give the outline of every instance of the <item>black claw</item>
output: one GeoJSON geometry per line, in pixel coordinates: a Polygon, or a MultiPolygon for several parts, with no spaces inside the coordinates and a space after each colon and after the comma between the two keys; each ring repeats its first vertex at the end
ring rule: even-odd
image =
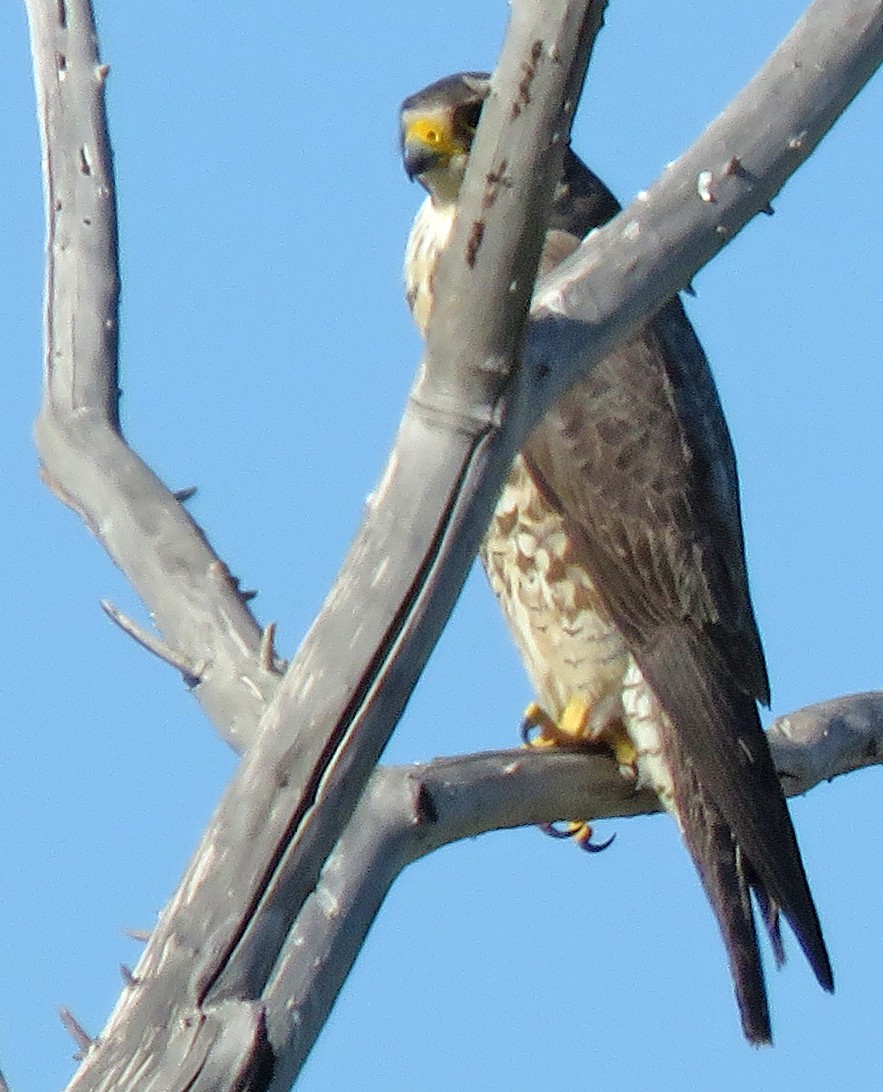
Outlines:
{"type": "Polygon", "coordinates": [[[590,839],[579,843],[581,848],[588,853],[600,853],[607,849],[614,841],[616,837],[615,831],[607,840],[601,843],[593,843],[590,839]]]}
{"type": "Polygon", "coordinates": [[[574,839],[581,849],[589,853],[600,853],[609,847],[617,837],[615,832],[605,841],[601,843],[591,841],[591,826],[587,823],[575,831],[571,821],[558,821],[569,823],[564,828],[560,827],[555,823],[546,823],[538,825],[541,831],[551,837],[558,839],[574,839]],[[583,833],[586,828],[589,832],[587,837],[583,833]]]}
{"type": "Polygon", "coordinates": [[[540,734],[541,728],[529,717],[525,717],[522,721],[520,727],[520,738],[523,745],[529,747],[534,746],[534,733],[540,734]]]}
{"type": "Polygon", "coordinates": [[[568,839],[574,836],[572,831],[567,829],[563,829],[555,825],[555,823],[544,823],[539,825],[539,829],[545,834],[556,839],[568,839]]]}

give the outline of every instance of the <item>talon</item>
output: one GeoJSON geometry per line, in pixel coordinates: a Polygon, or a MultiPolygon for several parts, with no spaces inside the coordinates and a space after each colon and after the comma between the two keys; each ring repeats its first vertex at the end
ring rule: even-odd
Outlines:
{"type": "Polygon", "coordinates": [[[586,734],[586,729],[589,721],[590,709],[584,700],[576,697],[570,699],[563,712],[557,725],[557,731],[562,742],[574,743],[584,741],[586,734]]]}
{"type": "Polygon", "coordinates": [[[625,774],[629,771],[635,771],[637,763],[637,750],[633,742],[623,729],[611,734],[609,741],[621,772],[625,774]]]}
{"type": "Polygon", "coordinates": [[[549,747],[554,745],[554,736],[556,732],[556,725],[544,710],[535,702],[531,702],[525,709],[520,729],[520,735],[523,745],[527,747],[549,747]]]}
{"type": "Polygon", "coordinates": [[[607,849],[614,841],[616,837],[616,832],[603,842],[597,843],[591,841],[593,831],[591,825],[587,823],[583,823],[580,831],[574,833],[573,837],[578,846],[584,851],[590,853],[600,853],[607,849]]]}
{"type": "Polygon", "coordinates": [[[616,838],[615,832],[606,841],[599,843],[592,842],[593,829],[590,823],[584,820],[562,820],[555,823],[545,823],[539,825],[539,829],[548,836],[558,839],[572,839],[583,851],[591,853],[598,853],[608,848],[616,838]]]}
{"type": "Polygon", "coordinates": [[[589,720],[590,708],[583,699],[575,697],[570,700],[556,723],[537,702],[530,703],[525,710],[521,726],[521,737],[524,745],[535,747],[571,746],[588,742],[586,728],[589,720]]]}
{"type": "Polygon", "coordinates": [[[581,824],[576,821],[558,821],[556,822],[539,824],[538,829],[548,836],[559,840],[572,838],[575,834],[575,830],[570,828],[578,828],[581,824]],[[557,822],[562,822],[564,826],[558,826],[557,822]]]}
{"type": "MultiPolygon", "coordinates": [[[[520,731],[523,746],[534,748],[570,747],[578,745],[592,749],[600,744],[588,730],[591,708],[583,698],[573,697],[566,705],[558,721],[554,721],[537,702],[531,702],[525,710],[520,731]]],[[[593,828],[586,820],[562,820],[557,822],[541,824],[540,828],[545,834],[558,839],[572,838],[580,848],[587,852],[596,853],[603,851],[615,840],[615,834],[602,843],[592,842],[593,828]]],[[[602,743],[612,749],[621,768],[631,768],[637,754],[626,733],[621,729],[602,743]]]]}

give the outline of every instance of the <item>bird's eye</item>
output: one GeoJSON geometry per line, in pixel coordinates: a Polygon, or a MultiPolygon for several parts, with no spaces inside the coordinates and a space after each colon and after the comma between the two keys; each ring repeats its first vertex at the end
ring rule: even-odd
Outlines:
{"type": "Polygon", "coordinates": [[[440,139],[439,132],[435,129],[431,128],[427,128],[424,133],[424,139],[427,144],[435,145],[439,143],[440,139]]]}

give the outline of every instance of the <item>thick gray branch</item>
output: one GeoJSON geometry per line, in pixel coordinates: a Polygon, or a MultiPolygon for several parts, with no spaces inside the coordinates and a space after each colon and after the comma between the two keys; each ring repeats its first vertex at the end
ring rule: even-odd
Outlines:
{"type": "MultiPolygon", "coordinates": [[[[538,383],[535,362],[578,355],[581,370],[612,346],[599,339],[584,353],[584,326],[561,316],[536,328],[557,341],[531,342],[530,368],[517,370],[518,331],[527,301],[556,153],[566,131],[594,28],[581,3],[524,1],[514,4],[512,26],[495,78],[495,91],[477,139],[457,232],[441,272],[437,321],[387,469],[335,586],[260,724],[260,745],[251,749],[229,787],[190,866],[98,1045],[93,1049],[71,1088],[219,1089],[219,1075],[261,1070],[269,1048],[277,1057],[277,1084],[293,1075],[317,1029],[284,978],[292,926],[316,887],[319,875],[451,610],[511,458],[531,423],[564,381],[564,371],[538,383]]],[[[55,3],[43,20],[32,11],[48,166],[53,174],[55,140],[63,136],[72,193],[82,183],[75,151],[94,139],[96,157],[105,139],[92,128],[85,137],[55,119],[59,51],[66,47],[55,3]]],[[[51,329],[53,344],[72,370],[115,322],[115,286],[105,282],[101,298],[88,297],[75,267],[76,304],[65,311],[71,326],[67,342],[51,329]],[[88,305],[94,329],[84,345],[72,342],[73,315],[88,305]]],[[[656,244],[676,257],[654,256],[659,301],[696,271],[681,255],[696,231],[710,228],[686,215],[677,217],[677,235],[656,244]]],[[[620,278],[630,323],[655,305],[653,292],[614,256],[593,270],[593,282],[620,278]]],[[[190,579],[205,580],[213,554],[193,563],[171,529],[158,552],[195,566],[190,579]]],[[[786,107],[788,87],[777,86],[772,97],[761,87],[755,106],[764,126],[786,107]]],[[[143,511],[146,502],[162,529],[179,518],[166,502],[137,491],[124,494],[143,511]]],[[[89,103],[104,124],[92,53],[80,61],[90,74],[75,104],[89,103]]],[[[88,266],[95,239],[83,222],[71,242],[71,253],[88,266]]],[[[818,26],[793,34],[790,49],[818,57],[818,26]]],[[[683,194],[698,185],[688,157],[667,179],[683,194]]],[[[832,20],[864,5],[821,0],[813,8],[832,20]]],[[[844,105],[821,66],[813,69],[821,98],[844,105]]],[[[108,283],[110,226],[94,273],[108,283]]],[[[798,132],[808,131],[819,111],[815,101],[804,124],[791,113],[798,132]]],[[[104,417],[115,432],[115,400],[105,398],[104,417]]],[[[73,442],[64,460],[91,458],[73,442]]],[[[255,718],[268,691],[256,685],[255,718]]],[[[260,661],[259,634],[246,656],[260,661]]],[[[238,739],[252,738],[243,713],[238,739]]],[[[566,309],[569,288],[551,299],[566,309]]],[[[107,465],[124,483],[133,475],[107,465]]],[[[841,39],[822,35],[836,53],[841,39]]],[[[130,465],[116,442],[120,468],[130,465]]]]}
{"type": "MultiPolygon", "coordinates": [[[[442,846],[492,830],[549,822],[563,817],[618,818],[661,811],[657,797],[624,778],[610,755],[520,750],[440,759],[416,766],[378,768],[323,873],[316,891],[305,905],[265,994],[268,1026],[274,1027],[276,1009],[295,1005],[302,1022],[294,1049],[304,1056],[312,1044],[304,1029],[319,1031],[392,883],[406,866],[442,846]]],[[[777,720],[767,734],[786,795],[800,795],[820,783],[867,766],[883,764],[883,690],[811,705],[777,720]]],[[[270,1086],[277,1092],[289,1087],[283,1080],[270,1086]]]]}
{"type": "Polygon", "coordinates": [[[235,581],[180,502],[123,440],[119,422],[117,358],[119,285],[115,194],[104,104],[107,67],[100,64],[91,7],[86,0],[28,0],[44,169],[47,225],[44,397],[34,431],[44,480],[56,495],[80,515],[131,582],[156,621],[171,652],[167,659],[191,666],[184,676],[221,735],[238,750],[255,737],[257,722],[281,676],[275,665],[268,671],[260,656],[261,630],[241,598],[235,581]]]}
{"type": "Polygon", "coordinates": [[[777,719],[767,733],[786,796],[802,795],[822,782],[883,762],[883,691],[874,691],[837,698],[807,707],[777,719]]]}
{"type": "Polygon", "coordinates": [[[524,374],[534,421],[582,374],[630,335],[672,295],[689,285],[695,274],[759,212],[770,212],[773,199],[883,62],[883,4],[878,0],[816,0],[759,72],[686,153],[668,167],[653,187],[642,193],[609,224],[591,234],[569,261],[555,270],[538,286],[527,335],[524,374]]]}
{"type": "MultiPolygon", "coordinates": [[[[71,1088],[122,1088],[135,1056],[143,1059],[139,1087],[179,1087],[171,1074],[190,1073],[188,1088],[218,1088],[206,1076],[212,1064],[204,1025],[233,1004],[259,998],[292,924],[353,808],[448,616],[471,563],[517,441],[512,430],[498,429],[487,413],[488,381],[464,385],[463,394],[431,379],[439,365],[428,363],[405,412],[394,452],[336,584],[263,719],[259,745],[248,751],[138,967],[139,986],[125,992],[98,1047],[90,1054],[71,1088]]],[[[584,19],[589,0],[520,4],[501,57],[496,84],[503,112],[499,154],[519,163],[524,176],[513,179],[504,201],[487,199],[492,182],[480,173],[481,145],[499,138],[478,134],[476,167],[466,185],[473,220],[483,216],[488,239],[505,230],[507,218],[523,222],[528,208],[543,220],[555,177],[547,167],[549,133],[562,133],[561,98],[576,94],[596,24],[584,19]]],[[[501,403],[514,368],[518,329],[526,299],[503,288],[498,294],[503,316],[482,354],[495,365],[485,371],[501,403]]],[[[489,283],[504,287],[521,278],[532,279],[540,241],[539,233],[525,247],[481,248],[480,265],[489,283]]],[[[468,346],[456,340],[448,348],[453,362],[467,355],[468,346]]],[[[273,1048],[291,1037],[287,1026],[273,1028],[273,1048]]],[[[250,1037],[241,1043],[244,1054],[254,1049],[250,1037]]],[[[482,301],[470,303],[481,316],[482,301]]],[[[277,1049],[277,1067],[286,1062],[277,1049]]]]}

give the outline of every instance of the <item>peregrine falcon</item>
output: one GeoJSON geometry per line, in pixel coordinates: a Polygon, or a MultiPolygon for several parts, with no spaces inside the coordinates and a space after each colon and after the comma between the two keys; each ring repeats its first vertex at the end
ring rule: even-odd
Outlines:
{"type": "MultiPolygon", "coordinates": [[[[783,959],[778,914],[786,916],[822,988],[833,990],[831,966],[790,818],[759,718],[757,702],[770,703],[767,669],[748,590],[734,452],[706,358],[679,300],[674,297],[626,344],[609,356],[547,413],[515,460],[481,549],[481,559],[539,700],[534,719],[590,742],[607,742],[673,815],[701,878],[724,939],[745,1035],[752,1044],[772,1041],[768,1005],[751,897],[752,891],[778,963],[783,959]]],[[[469,151],[490,86],[487,74],[468,72],[443,78],[403,101],[401,113],[401,146],[405,169],[428,193],[410,232],[405,262],[406,298],[424,335],[431,316],[434,270],[451,232],[469,151]]],[[[540,272],[546,272],[572,253],[586,234],[615,216],[621,207],[606,186],[568,149],[552,204],[540,272]]]]}

